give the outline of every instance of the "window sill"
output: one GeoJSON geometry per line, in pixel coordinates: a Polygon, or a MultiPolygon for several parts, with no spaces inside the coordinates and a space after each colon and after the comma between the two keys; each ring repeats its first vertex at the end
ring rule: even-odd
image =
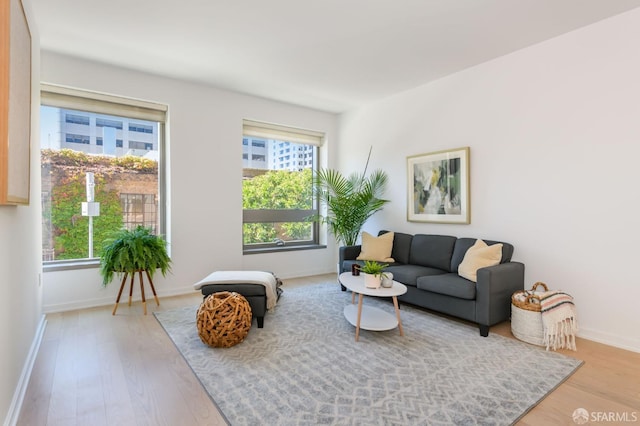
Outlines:
{"type": "Polygon", "coordinates": [[[67,260],[57,261],[43,262],[43,273],[52,272],[70,270],[98,268],[100,267],[100,259],[96,258],[90,259],[81,259],[67,260]]]}
{"type": "Polygon", "coordinates": [[[243,255],[249,255],[258,254],[271,253],[291,251],[312,250],[319,249],[324,249],[328,246],[324,245],[309,244],[311,245],[296,245],[272,247],[259,248],[251,249],[247,249],[243,250],[243,255]]]}

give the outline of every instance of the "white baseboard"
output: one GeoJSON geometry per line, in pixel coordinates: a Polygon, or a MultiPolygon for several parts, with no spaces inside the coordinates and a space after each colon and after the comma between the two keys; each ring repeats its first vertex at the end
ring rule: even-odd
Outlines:
{"type": "MultiPolygon", "coordinates": [[[[89,299],[57,304],[43,305],[43,312],[46,314],[71,311],[76,310],[104,306],[110,304],[114,304],[115,301],[112,299],[103,298],[99,299],[89,299]]],[[[126,300],[128,301],[128,297],[126,300]]]]}
{"type": "Polygon", "coordinates": [[[17,423],[31,375],[44,333],[46,326],[46,316],[42,315],[38,324],[38,326],[27,357],[17,386],[10,406],[4,422],[4,426],[15,426],[17,423]]]}
{"type": "MultiPolygon", "coordinates": [[[[113,305],[115,304],[115,296],[111,297],[98,298],[72,301],[73,302],[64,303],[43,305],[43,312],[48,313],[53,313],[64,312],[82,309],[113,305]]],[[[173,288],[171,290],[157,291],[157,295],[160,300],[164,297],[168,297],[188,294],[193,293],[193,294],[197,293],[192,286],[187,287],[173,288]]],[[[120,302],[120,305],[128,303],[128,295],[123,295],[120,302]]],[[[141,302],[141,297],[139,293],[132,298],[132,302],[141,302]]],[[[152,294],[146,296],[147,303],[151,302],[155,303],[154,299],[152,294]]]]}
{"type": "Polygon", "coordinates": [[[640,353],[640,338],[632,338],[621,336],[581,327],[578,333],[578,337],[615,347],[622,349],[640,353]]]}
{"type": "MultiPolygon", "coordinates": [[[[104,297],[81,299],[63,303],[51,304],[43,304],[43,313],[56,313],[103,306],[114,305],[117,295],[109,295],[104,297]]],[[[183,295],[193,293],[199,293],[199,291],[195,290],[191,284],[187,286],[167,288],[161,290],[156,289],[159,298],[183,295]]],[[[320,270],[306,271],[304,274],[295,272],[283,274],[278,274],[279,279],[287,279],[328,274],[334,274],[335,271],[320,270]]],[[[141,298],[139,293],[135,293],[132,302],[139,302],[141,298]]],[[[128,295],[123,294],[120,303],[128,303],[128,295]]],[[[146,298],[147,301],[154,299],[152,295],[146,298]]]]}
{"type": "Polygon", "coordinates": [[[318,275],[335,274],[337,270],[322,268],[317,269],[306,269],[303,271],[290,271],[283,273],[277,273],[278,278],[283,280],[288,279],[300,278],[318,276],[318,275]]]}

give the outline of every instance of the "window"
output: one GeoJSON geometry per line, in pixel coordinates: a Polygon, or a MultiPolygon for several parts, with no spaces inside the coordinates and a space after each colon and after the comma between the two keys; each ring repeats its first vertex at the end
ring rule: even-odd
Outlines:
{"type": "Polygon", "coordinates": [[[122,123],[123,122],[114,120],[103,118],[97,118],[96,121],[96,127],[111,127],[117,129],[122,129],[123,127],[122,123]]]}
{"type": "Polygon", "coordinates": [[[243,123],[243,248],[245,253],[249,253],[270,250],[308,247],[319,245],[318,224],[308,219],[317,214],[317,203],[313,196],[312,180],[314,171],[317,166],[318,150],[324,139],[324,133],[246,120],[243,123]],[[308,164],[303,167],[299,166],[292,167],[283,157],[275,154],[281,148],[285,150],[302,150],[309,155],[308,164]]]}
{"type": "Polygon", "coordinates": [[[163,147],[167,106],[159,104],[58,86],[43,84],[41,91],[42,226],[43,236],[42,256],[45,268],[64,268],[68,262],[95,264],[90,259],[99,257],[104,239],[115,230],[125,227],[130,229],[139,225],[151,228],[157,234],[164,234],[164,154],[163,147]],[[99,214],[92,216],[83,216],[83,203],[98,202],[99,209],[85,209],[99,214]],[[92,193],[95,199],[88,200],[92,193]]]}
{"type": "Polygon", "coordinates": [[[72,114],[66,114],[65,117],[65,122],[67,123],[85,125],[89,125],[90,121],[88,116],[83,116],[72,114]]]}
{"type": "Polygon", "coordinates": [[[120,202],[123,214],[123,224],[127,229],[132,230],[139,226],[143,226],[152,229],[153,233],[157,235],[157,209],[156,196],[154,193],[146,194],[134,194],[120,193],[120,202]]]}
{"type": "Polygon", "coordinates": [[[129,149],[145,150],[149,151],[153,149],[153,143],[148,143],[136,141],[129,141],[129,149]]]}
{"type": "Polygon", "coordinates": [[[85,144],[89,145],[90,141],[89,135],[82,135],[67,133],[65,137],[65,142],[72,143],[85,144]]]}
{"type": "Polygon", "coordinates": [[[139,123],[131,123],[133,124],[129,124],[129,131],[136,132],[145,133],[149,133],[149,134],[153,133],[153,126],[141,124],[139,123]]]}

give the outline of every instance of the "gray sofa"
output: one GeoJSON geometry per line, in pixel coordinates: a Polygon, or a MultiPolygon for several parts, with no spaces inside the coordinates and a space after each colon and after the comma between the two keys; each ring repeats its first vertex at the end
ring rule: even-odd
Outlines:
{"type": "MultiPolygon", "coordinates": [[[[488,336],[490,326],[506,320],[510,317],[511,294],[524,288],[524,263],[511,261],[514,248],[511,244],[497,241],[484,240],[489,246],[498,243],[503,244],[501,261],[499,265],[478,269],[476,283],[459,276],[457,272],[467,250],[476,242],[476,238],[459,238],[452,236],[419,234],[413,235],[395,232],[391,257],[396,261],[385,269],[393,274],[393,279],[406,285],[408,290],[404,295],[397,297],[400,301],[467,320],[479,324],[480,336],[488,336]]],[[[354,263],[362,264],[363,262],[355,259],[360,255],[361,245],[339,247],[339,264],[341,272],[350,272],[354,263]]],[[[380,231],[380,235],[389,231],[380,231]]]]}

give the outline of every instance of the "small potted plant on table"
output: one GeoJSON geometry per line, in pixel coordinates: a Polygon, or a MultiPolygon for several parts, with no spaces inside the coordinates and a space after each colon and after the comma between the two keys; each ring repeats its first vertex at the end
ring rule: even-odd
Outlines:
{"type": "Polygon", "coordinates": [[[389,264],[382,264],[378,262],[374,261],[365,260],[364,265],[360,267],[360,271],[364,274],[365,287],[370,288],[380,288],[382,280],[386,275],[384,270],[389,264]]]}

